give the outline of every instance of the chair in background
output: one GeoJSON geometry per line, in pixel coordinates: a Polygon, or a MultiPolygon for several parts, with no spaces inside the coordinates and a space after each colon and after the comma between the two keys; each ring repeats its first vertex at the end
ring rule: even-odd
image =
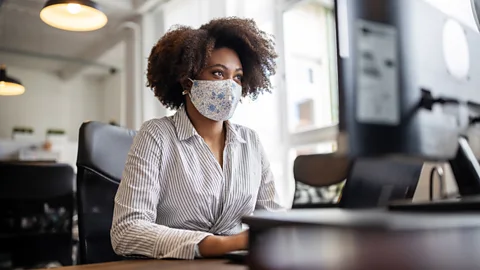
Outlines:
{"type": "Polygon", "coordinates": [[[73,242],[72,237],[72,218],[74,210],[74,172],[71,166],[64,164],[33,164],[11,163],[0,163],[0,254],[1,260],[0,264],[9,268],[33,268],[45,263],[54,262],[64,265],[72,265],[73,242]]]}
{"type": "Polygon", "coordinates": [[[335,154],[301,155],[294,161],[294,175],[296,182],[295,199],[292,208],[320,208],[337,207],[350,209],[384,207],[393,201],[399,200],[412,199],[423,167],[423,162],[416,160],[397,160],[382,158],[361,158],[353,160],[335,154]],[[338,202],[322,200],[322,193],[327,187],[341,188],[337,185],[345,181],[342,190],[332,190],[341,194],[338,202]]]}
{"type": "Polygon", "coordinates": [[[338,207],[336,200],[343,186],[341,184],[347,178],[352,162],[347,158],[331,154],[318,154],[316,155],[303,155],[299,156],[295,159],[293,168],[295,183],[295,195],[292,207],[293,209],[304,208],[319,208],[338,207]]]}
{"type": "Polygon", "coordinates": [[[123,258],[115,254],[111,245],[110,232],[113,214],[114,199],[121,177],[128,153],[136,133],[135,131],[98,122],[86,122],[80,127],[77,163],[77,196],[80,251],[80,264],[87,264],[120,260],[123,258]]]}

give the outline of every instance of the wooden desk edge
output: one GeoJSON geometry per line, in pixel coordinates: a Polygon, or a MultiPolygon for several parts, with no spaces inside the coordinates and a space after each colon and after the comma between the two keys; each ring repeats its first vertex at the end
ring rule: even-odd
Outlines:
{"type": "Polygon", "coordinates": [[[219,269],[234,270],[247,269],[246,265],[233,264],[224,259],[211,259],[189,260],[163,260],[144,259],[140,260],[127,260],[123,261],[102,263],[70,266],[55,268],[61,270],[86,270],[84,269],[93,270],[99,269],[106,270],[136,269],[141,270],[159,269],[159,267],[166,270],[171,269],[199,269],[197,270],[219,269]]]}

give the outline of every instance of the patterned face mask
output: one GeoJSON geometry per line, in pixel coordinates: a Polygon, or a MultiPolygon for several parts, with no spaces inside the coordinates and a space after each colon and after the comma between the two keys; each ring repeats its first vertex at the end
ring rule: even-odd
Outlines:
{"type": "Polygon", "coordinates": [[[232,79],[224,80],[191,80],[193,84],[190,91],[183,91],[184,95],[188,93],[193,104],[198,111],[204,116],[215,121],[225,121],[231,118],[233,115],[237,105],[240,100],[242,91],[242,87],[232,79]]]}

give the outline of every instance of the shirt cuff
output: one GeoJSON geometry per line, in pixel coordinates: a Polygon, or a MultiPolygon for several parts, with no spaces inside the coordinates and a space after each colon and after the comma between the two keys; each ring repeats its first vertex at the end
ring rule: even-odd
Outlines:
{"type": "Polygon", "coordinates": [[[200,255],[199,245],[197,245],[199,244],[195,245],[195,258],[202,258],[201,253],[200,255]]]}

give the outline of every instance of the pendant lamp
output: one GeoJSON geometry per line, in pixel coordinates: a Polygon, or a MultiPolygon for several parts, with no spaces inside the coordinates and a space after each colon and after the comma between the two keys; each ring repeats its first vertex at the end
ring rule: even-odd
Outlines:
{"type": "Polygon", "coordinates": [[[91,31],[99,29],[105,26],[108,20],[106,15],[100,9],[96,2],[89,0],[48,0],[40,13],[40,17],[46,24],[59,29],[71,31],[91,31]]]}
{"type": "Polygon", "coordinates": [[[20,95],[24,93],[25,92],[25,88],[21,83],[20,81],[14,78],[10,77],[8,77],[6,71],[6,66],[1,64],[0,69],[0,95],[9,96],[20,95]]]}

